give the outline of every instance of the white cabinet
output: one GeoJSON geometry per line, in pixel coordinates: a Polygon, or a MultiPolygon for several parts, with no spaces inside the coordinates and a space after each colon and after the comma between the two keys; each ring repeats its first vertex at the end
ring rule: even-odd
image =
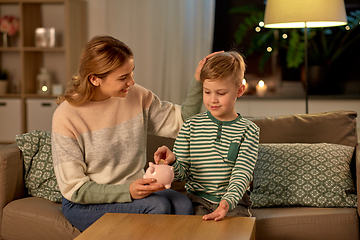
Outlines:
{"type": "Polygon", "coordinates": [[[15,142],[15,135],[23,134],[22,133],[22,112],[21,99],[20,99],[1,98],[3,99],[0,99],[0,142],[7,143],[11,143],[15,142]]]}
{"type": "Polygon", "coordinates": [[[58,105],[55,103],[55,99],[54,98],[44,99],[34,99],[28,98],[30,99],[26,99],[27,121],[27,132],[30,132],[34,130],[49,131],[51,131],[52,117],[54,112],[58,105]]]}

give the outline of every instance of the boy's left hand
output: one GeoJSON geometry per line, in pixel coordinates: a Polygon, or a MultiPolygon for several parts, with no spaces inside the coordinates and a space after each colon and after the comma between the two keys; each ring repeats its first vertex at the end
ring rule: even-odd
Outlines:
{"type": "Polygon", "coordinates": [[[225,218],[226,215],[229,210],[229,205],[227,201],[226,200],[222,200],[219,205],[215,211],[209,214],[203,216],[202,220],[212,220],[219,221],[225,218]]]}

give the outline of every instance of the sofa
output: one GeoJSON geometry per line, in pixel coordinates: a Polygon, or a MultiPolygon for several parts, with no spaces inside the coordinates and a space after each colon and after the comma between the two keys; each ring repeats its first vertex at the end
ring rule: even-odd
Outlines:
{"type": "MultiPolygon", "coordinates": [[[[356,193],[360,185],[357,176],[360,170],[360,156],[356,128],[356,121],[357,113],[352,111],[336,111],[313,114],[305,114],[271,117],[251,118],[260,128],[259,162],[255,168],[251,192],[249,192],[254,204],[252,211],[253,215],[256,219],[256,240],[262,240],[320,239],[333,240],[343,239],[352,240],[359,239],[359,211],[356,193]],[[344,157],[337,152],[346,152],[347,163],[340,164],[337,160],[344,157]],[[306,179],[314,178],[308,182],[298,178],[302,173],[306,179]],[[345,184],[341,183],[342,176],[351,179],[345,184]],[[315,154],[310,150],[313,146],[317,146],[315,152],[321,152],[315,154]],[[328,148],[328,145],[317,144],[329,144],[336,148],[328,148]],[[308,199],[312,196],[315,198],[313,202],[308,199]],[[295,157],[291,154],[296,154],[301,157],[295,157]],[[317,167],[311,170],[312,164],[317,167]],[[320,159],[320,164],[316,165],[318,159],[320,159]],[[320,182],[323,178],[325,186],[320,182]],[[308,154],[311,155],[307,164],[308,154]],[[293,151],[300,146],[299,151],[293,151]],[[288,197],[293,193],[298,195],[288,197]],[[325,200],[330,196],[330,202],[325,200]],[[274,167],[272,163],[279,164],[274,167]],[[304,168],[299,170],[296,166],[304,168]],[[275,190],[269,193],[269,189],[275,190]],[[306,187],[309,191],[301,188],[306,187]]],[[[66,220],[61,211],[61,204],[43,198],[30,195],[24,180],[24,154],[15,143],[0,147],[0,214],[1,238],[5,240],[16,239],[28,239],[35,240],[47,239],[57,240],[72,239],[81,233],[66,220]]],[[[174,139],[148,135],[147,160],[152,160],[153,152],[161,145],[173,146],[174,139]]],[[[178,191],[184,192],[184,182],[174,182],[171,187],[178,191]]]]}

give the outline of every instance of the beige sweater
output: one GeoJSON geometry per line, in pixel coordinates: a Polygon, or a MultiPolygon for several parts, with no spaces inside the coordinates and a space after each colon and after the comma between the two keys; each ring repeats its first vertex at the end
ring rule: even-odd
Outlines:
{"type": "Polygon", "coordinates": [[[162,101],[150,91],[138,85],[133,85],[125,98],[112,98],[102,101],[90,101],[81,106],[75,107],[64,101],[56,110],[53,116],[52,129],[52,152],[55,172],[61,193],[66,199],[78,203],[98,203],[127,202],[131,201],[129,189],[130,183],[137,179],[142,178],[144,173],[143,169],[146,163],[146,142],[148,133],[168,137],[176,137],[183,123],[182,115],[186,111],[188,116],[183,116],[185,118],[199,112],[202,104],[202,88],[199,82],[194,81],[186,102],[182,105],[183,109],[178,105],[162,101]]]}

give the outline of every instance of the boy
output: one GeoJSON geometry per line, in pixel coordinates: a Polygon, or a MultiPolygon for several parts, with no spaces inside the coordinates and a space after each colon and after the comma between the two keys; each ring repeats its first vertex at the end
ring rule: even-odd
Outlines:
{"type": "Polygon", "coordinates": [[[193,204],[195,214],[202,215],[204,220],[221,220],[226,216],[251,216],[250,212],[251,202],[246,190],[251,182],[257,156],[259,137],[259,128],[252,122],[244,118],[234,110],[237,98],[243,95],[245,87],[242,83],[245,70],[245,64],[241,55],[236,52],[224,52],[216,54],[207,60],[201,71],[200,79],[203,84],[203,102],[208,111],[197,115],[187,120],[181,128],[174,145],[174,154],[165,146],[160,147],[154,154],[154,159],[156,163],[165,156],[165,164],[171,164],[174,168],[175,180],[186,180],[185,188],[188,196],[193,204]]]}

